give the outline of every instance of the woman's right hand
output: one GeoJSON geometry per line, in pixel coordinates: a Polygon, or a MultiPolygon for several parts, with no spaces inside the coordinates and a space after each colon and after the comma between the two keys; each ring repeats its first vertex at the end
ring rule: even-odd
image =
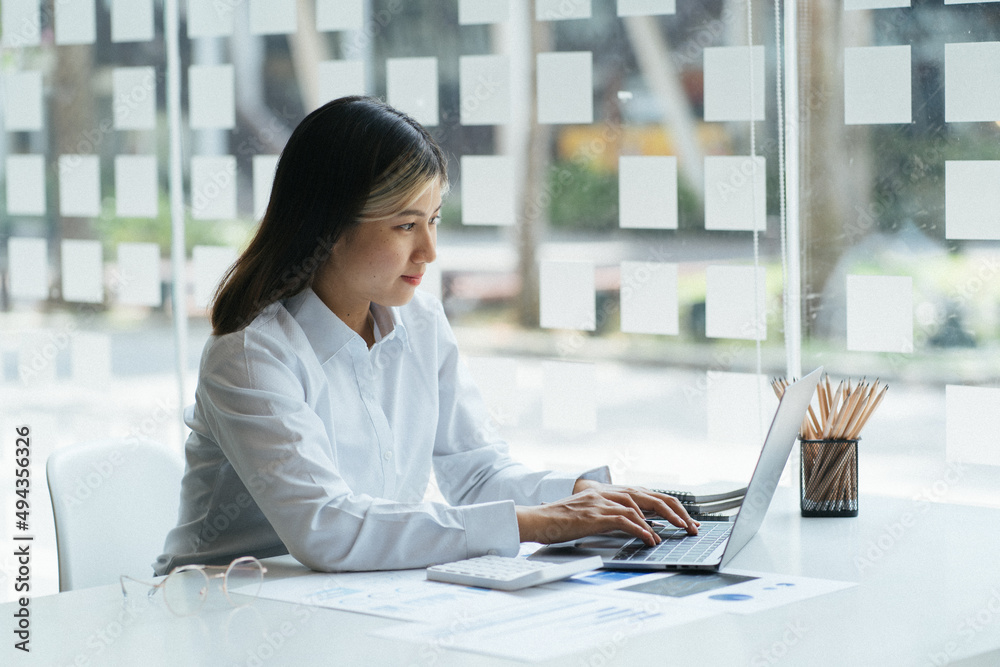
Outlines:
{"type": "Polygon", "coordinates": [[[517,506],[516,511],[521,542],[538,542],[548,544],[572,540],[596,534],[617,530],[622,531],[642,540],[646,545],[655,546],[662,539],[652,531],[643,516],[643,512],[628,493],[609,488],[601,489],[589,489],[555,502],[536,506],[517,506]]]}

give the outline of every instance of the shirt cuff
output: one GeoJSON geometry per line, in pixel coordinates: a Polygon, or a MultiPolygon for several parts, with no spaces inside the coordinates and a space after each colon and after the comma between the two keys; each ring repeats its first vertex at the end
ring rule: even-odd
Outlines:
{"type": "Polygon", "coordinates": [[[520,546],[520,536],[514,502],[509,500],[465,506],[461,508],[466,535],[468,558],[486,555],[496,555],[512,557],[518,554],[520,546]]]}
{"type": "Polygon", "coordinates": [[[555,502],[572,495],[577,480],[584,479],[610,484],[611,480],[610,472],[608,466],[602,466],[580,473],[570,473],[554,472],[547,474],[540,484],[539,503],[545,503],[555,502]]]}

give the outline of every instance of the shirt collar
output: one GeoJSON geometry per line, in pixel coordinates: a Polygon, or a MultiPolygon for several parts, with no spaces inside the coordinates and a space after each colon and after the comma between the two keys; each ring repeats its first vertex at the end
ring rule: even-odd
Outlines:
{"type": "MultiPolygon", "coordinates": [[[[285,300],[284,306],[300,326],[321,364],[326,362],[352,341],[361,339],[358,335],[332,311],[322,301],[311,288],[307,287],[301,292],[285,300]]],[[[396,308],[389,308],[373,303],[371,308],[376,324],[376,347],[383,342],[398,337],[405,348],[409,348],[406,332],[396,308]]]]}

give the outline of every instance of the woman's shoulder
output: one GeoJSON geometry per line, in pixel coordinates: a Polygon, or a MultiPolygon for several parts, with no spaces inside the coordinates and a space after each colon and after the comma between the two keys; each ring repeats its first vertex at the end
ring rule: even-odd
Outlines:
{"type": "Polygon", "coordinates": [[[280,301],[267,306],[244,327],[229,333],[211,336],[206,345],[204,357],[217,356],[229,357],[250,352],[263,352],[269,356],[280,358],[299,348],[305,339],[301,328],[289,312],[280,301]]]}

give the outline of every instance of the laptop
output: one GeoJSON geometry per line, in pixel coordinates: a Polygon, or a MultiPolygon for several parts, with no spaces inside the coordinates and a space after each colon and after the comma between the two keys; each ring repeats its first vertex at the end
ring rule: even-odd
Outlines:
{"type": "Polygon", "coordinates": [[[698,535],[692,537],[683,529],[672,526],[652,526],[663,541],[651,548],[638,539],[621,532],[593,536],[540,549],[532,555],[533,559],[557,562],[595,555],[602,556],[605,568],[641,570],[694,570],[713,571],[725,566],[757,532],[763,520],[810,403],[823,371],[822,366],[787,387],[780,400],[744,498],[734,521],[702,521],[698,535]]]}

